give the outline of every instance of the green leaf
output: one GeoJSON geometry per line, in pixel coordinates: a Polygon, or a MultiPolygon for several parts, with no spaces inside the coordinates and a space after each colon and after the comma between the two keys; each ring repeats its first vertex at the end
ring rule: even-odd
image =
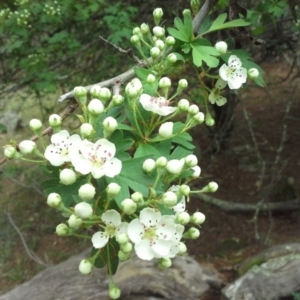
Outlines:
{"type": "Polygon", "coordinates": [[[169,157],[168,159],[170,160],[173,159],[180,159],[187,156],[187,155],[192,154],[192,151],[191,150],[186,148],[182,146],[177,146],[170,156],[169,157]]]}
{"type": "Polygon", "coordinates": [[[197,39],[190,43],[190,44],[193,50],[192,53],[194,66],[195,65],[198,67],[202,66],[203,62],[204,61],[207,65],[209,67],[213,68],[218,66],[219,64],[219,59],[214,56],[220,56],[220,53],[213,47],[210,44],[206,39],[197,39]]]}
{"type": "Polygon", "coordinates": [[[204,35],[211,32],[220,30],[228,28],[237,27],[243,27],[251,25],[250,23],[242,19],[238,19],[230,21],[225,23],[225,21],[227,17],[227,13],[226,13],[219,15],[215,20],[211,26],[207,31],[201,33],[201,35],[204,35]]]}
{"type": "Polygon", "coordinates": [[[144,161],[151,156],[144,156],[146,157],[132,158],[122,162],[122,169],[120,174],[112,179],[108,178],[106,179],[108,183],[115,182],[121,186],[121,190],[119,194],[115,198],[115,199],[120,208],[120,203],[125,199],[130,197],[130,190],[137,191],[141,193],[146,197],[148,194],[149,188],[154,180],[144,173],[142,166],[144,161]]]}
{"type": "Polygon", "coordinates": [[[160,152],[151,144],[147,143],[146,144],[142,143],[141,142],[138,146],[136,151],[134,155],[134,158],[143,157],[148,156],[153,158],[157,158],[161,156],[160,152]]]}
{"type": "Polygon", "coordinates": [[[175,27],[178,29],[173,28],[169,28],[167,29],[169,33],[170,34],[177,39],[182,41],[185,42],[190,42],[193,38],[193,34],[192,19],[190,15],[189,14],[185,14],[184,16],[184,20],[183,21],[178,17],[177,16],[174,20],[175,27]]]}

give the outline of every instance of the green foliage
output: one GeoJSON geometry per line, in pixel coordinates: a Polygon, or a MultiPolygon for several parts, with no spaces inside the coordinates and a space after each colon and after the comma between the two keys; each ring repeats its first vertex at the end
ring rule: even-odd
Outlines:
{"type": "Polygon", "coordinates": [[[0,38],[1,64],[0,75],[4,84],[8,85],[17,82],[27,85],[36,92],[54,92],[59,87],[71,86],[98,80],[108,75],[109,68],[105,68],[105,64],[109,65],[112,60],[117,60],[103,47],[104,42],[99,39],[99,34],[114,43],[120,43],[129,38],[131,31],[131,20],[136,11],[135,7],[119,2],[110,2],[103,0],[91,0],[80,2],[73,0],[67,0],[62,2],[54,1],[41,2],[35,0],[16,2],[14,11],[0,3],[0,38]],[[100,62],[105,52],[106,60],[100,62]]]}

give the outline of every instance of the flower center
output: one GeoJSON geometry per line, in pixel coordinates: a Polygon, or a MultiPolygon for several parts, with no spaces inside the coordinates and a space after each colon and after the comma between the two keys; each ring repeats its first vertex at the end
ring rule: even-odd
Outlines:
{"type": "Polygon", "coordinates": [[[105,163],[107,160],[112,158],[112,153],[103,148],[101,148],[101,145],[95,145],[97,146],[92,148],[90,153],[88,153],[88,159],[97,167],[102,167],[105,163]]]}
{"type": "Polygon", "coordinates": [[[59,149],[58,154],[62,156],[68,156],[69,154],[69,147],[72,146],[72,143],[69,142],[68,137],[67,140],[63,140],[60,142],[53,143],[53,145],[59,149]]]}
{"type": "Polygon", "coordinates": [[[106,224],[105,233],[110,236],[110,238],[114,237],[116,234],[116,227],[112,225],[108,224],[107,226],[106,224]]]}
{"type": "Polygon", "coordinates": [[[148,227],[150,228],[145,228],[145,231],[142,238],[149,241],[151,245],[154,243],[157,238],[156,227],[148,227]]]}
{"type": "Polygon", "coordinates": [[[156,105],[160,108],[169,106],[170,101],[166,100],[164,97],[160,97],[156,98],[157,97],[151,97],[150,101],[151,103],[156,105]]]}

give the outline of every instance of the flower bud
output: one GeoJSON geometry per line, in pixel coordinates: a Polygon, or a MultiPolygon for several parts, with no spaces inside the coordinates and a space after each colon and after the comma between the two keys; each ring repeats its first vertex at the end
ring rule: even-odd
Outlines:
{"type": "Polygon", "coordinates": [[[175,44],[175,38],[172,36],[168,36],[165,41],[167,45],[171,46],[175,44]]]}
{"type": "Polygon", "coordinates": [[[115,118],[111,117],[106,117],[108,118],[105,118],[103,122],[104,130],[108,132],[108,133],[112,133],[113,132],[117,129],[118,125],[118,124],[115,118]]]}
{"type": "Polygon", "coordinates": [[[171,64],[175,63],[177,60],[177,56],[173,53],[172,53],[168,55],[167,60],[170,64],[171,64]]]}
{"type": "Polygon", "coordinates": [[[186,79],[183,79],[179,80],[178,84],[181,89],[184,89],[188,87],[188,83],[186,79]]]}
{"type": "Polygon", "coordinates": [[[123,262],[129,260],[130,256],[131,256],[131,252],[125,253],[120,250],[118,252],[118,257],[121,262],[123,262]]]}
{"type": "Polygon", "coordinates": [[[248,70],[248,76],[252,79],[257,78],[259,76],[259,72],[256,68],[252,68],[248,70]]]}
{"type": "Polygon", "coordinates": [[[149,74],[147,77],[146,81],[150,84],[154,83],[156,81],[156,77],[152,74],[149,74]]]}
{"type": "Polygon", "coordinates": [[[86,275],[90,274],[91,273],[94,266],[93,265],[88,259],[85,259],[81,260],[81,261],[79,265],[79,270],[81,274],[86,275]]]}
{"type": "Polygon", "coordinates": [[[168,207],[172,207],[176,205],[177,203],[177,196],[174,192],[170,191],[167,191],[167,192],[163,194],[162,198],[164,205],[166,205],[168,207]]]}
{"type": "Polygon", "coordinates": [[[77,204],[76,204],[74,208],[75,215],[83,219],[85,219],[91,216],[93,212],[91,205],[86,202],[81,202],[77,204]]]}
{"type": "Polygon", "coordinates": [[[190,222],[196,225],[202,225],[200,224],[204,223],[205,219],[205,215],[203,213],[199,212],[196,212],[191,216],[190,221],[190,222]]]}
{"type": "Polygon", "coordinates": [[[166,158],[162,156],[163,157],[159,157],[156,161],[155,163],[157,168],[164,168],[166,167],[168,162],[166,158]]]}
{"type": "Polygon", "coordinates": [[[177,255],[182,255],[187,252],[187,248],[185,244],[182,242],[180,242],[179,245],[179,253],[178,251],[177,255]]]}
{"type": "Polygon", "coordinates": [[[29,122],[29,126],[32,131],[36,132],[41,130],[42,128],[42,122],[38,119],[33,119],[29,122]]]}
{"type": "Polygon", "coordinates": [[[99,99],[100,95],[101,87],[98,85],[93,85],[90,90],[90,94],[92,98],[95,98],[99,99]]]}
{"type": "Polygon", "coordinates": [[[132,44],[137,45],[141,44],[140,43],[140,39],[138,35],[133,35],[130,40],[132,44]]]}
{"type": "Polygon", "coordinates": [[[49,124],[50,126],[55,128],[56,127],[60,127],[62,123],[62,118],[57,114],[53,114],[49,116],[49,124]]]}
{"type": "Polygon", "coordinates": [[[134,34],[132,35],[136,35],[140,37],[142,36],[142,34],[141,29],[139,27],[135,27],[132,32],[134,34]]]}
{"type": "Polygon", "coordinates": [[[220,54],[225,54],[227,51],[227,47],[228,49],[227,43],[223,41],[219,41],[221,42],[217,42],[214,47],[215,47],[216,50],[220,52],[220,54]]]}
{"type": "Polygon", "coordinates": [[[61,196],[59,194],[55,193],[50,193],[47,198],[47,203],[50,207],[55,208],[59,206],[62,202],[61,196]]]}
{"type": "Polygon", "coordinates": [[[107,195],[112,198],[116,196],[120,192],[121,188],[121,186],[120,186],[116,183],[113,182],[109,184],[108,185],[106,188],[107,195]]]}
{"type": "Polygon", "coordinates": [[[201,168],[198,166],[196,166],[192,168],[194,171],[194,172],[191,177],[194,178],[198,178],[200,176],[201,172],[201,168]]]}
{"type": "Polygon", "coordinates": [[[82,200],[87,201],[93,199],[96,193],[96,191],[95,187],[91,184],[88,183],[83,185],[79,188],[78,193],[82,200]]]}
{"type": "Polygon", "coordinates": [[[134,192],[131,196],[131,198],[134,202],[138,204],[142,204],[144,201],[143,196],[142,194],[138,192],[134,192]]]}
{"type": "Polygon", "coordinates": [[[141,93],[143,91],[143,87],[141,82],[138,78],[134,78],[127,84],[125,88],[125,92],[130,96],[134,97],[141,93]]]}
{"type": "Polygon", "coordinates": [[[124,232],[121,233],[117,235],[116,236],[116,241],[120,244],[124,244],[128,242],[129,242],[129,238],[127,234],[124,232]]]}
{"type": "Polygon", "coordinates": [[[184,9],[183,11],[183,15],[191,15],[191,10],[189,9],[184,9]]]}
{"type": "Polygon", "coordinates": [[[65,224],[62,223],[62,224],[57,225],[56,230],[56,234],[60,236],[67,236],[69,233],[69,227],[65,224]]]}
{"type": "Polygon", "coordinates": [[[199,111],[199,107],[197,105],[193,104],[188,108],[188,113],[192,115],[192,116],[196,115],[199,111]]]}
{"type": "Polygon", "coordinates": [[[163,15],[163,10],[160,8],[156,8],[153,12],[154,22],[157,26],[159,24],[161,19],[163,15]]]}
{"type": "Polygon", "coordinates": [[[111,92],[108,88],[104,87],[102,88],[101,89],[99,95],[99,99],[103,101],[104,102],[105,102],[109,99],[111,98],[111,92]]]}
{"type": "Polygon", "coordinates": [[[125,243],[124,243],[120,245],[120,250],[124,253],[128,253],[132,252],[133,247],[131,243],[129,242],[125,243]]]}
{"type": "Polygon", "coordinates": [[[150,54],[153,59],[157,58],[160,54],[160,49],[158,47],[154,47],[150,49],[150,54]]]}
{"type": "Polygon", "coordinates": [[[181,185],[179,189],[180,193],[184,196],[188,196],[190,193],[190,187],[188,185],[182,184],[184,185],[181,185]]]}
{"type": "Polygon", "coordinates": [[[80,126],[80,133],[82,137],[82,138],[86,138],[92,135],[94,131],[94,129],[92,125],[88,123],[85,123],[80,126]]]}
{"type": "Polygon", "coordinates": [[[76,173],[71,169],[66,168],[62,170],[59,175],[61,183],[65,185],[71,185],[76,182],[76,173]]]}
{"type": "Polygon", "coordinates": [[[172,136],[173,132],[173,122],[168,122],[164,123],[160,126],[159,131],[159,136],[163,138],[168,138],[172,136]]]}
{"type": "Polygon", "coordinates": [[[110,285],[109,288],[109,297],[112,299],[119,299],[121,294],[121,293],[120,289],[116,286],[114,285],[110,285]]]}
{"type": "Polygon", "coordinates": [[[87,92],[86,88],[85,88],[81,86],[78,86],[74,88],[73,92],[76,99],[81,103],[85,105],[87,101],[87,92]]]}
{"type": "Polygon", "coordinates": [[[123,210],[124,213],[128,215],[130,215],[134,213],[136,211],[137,205],[132,199],[126,199],[121,202],[121,206],[123,210]]]}
{"type": "Polygon", "coordinates": [[[188,111],[189,107],[190,107],[189,102],[189,101],[185,99],[181,99],[178,104],[178,108],[183,111],[188,111]]]}
{"type": "Polygon", "coordinates": [[[156,41],[155,42],[155,46],[161,50],[161,51],[164,50],[165,46],[165,44],[162,40],[158,40],[156,41]]]}
{"type": "Polygon", "coordinates": [[[104,110],[104,106],[102,102],[98,99],[93,99],[89,102],[88,106],[88,110],[92,115],[97,116],[101,114],[104,110]]]}
{"type": "Polygon", "coordinates": [[[183,211],[183,212],[178,213],[176,217],[176,222],[182,225],[185,225],[189,223],[190,221],[190,216],[187,212],[183,211]]]}
{"type": "Polygon", "coordinates": [[[169,88],[171,86],[171,82],[170,78],[166,77],[162,77],[159,81],[159,84],[158,84],[160,88],[169,88]]]}
{"type": "Polygon", "coordinates": [[[202,112],[198,112],[197,114],[192,117],[193,121],[197,123],[198,124],[202,124],[204,122],[205,118],[204,114],[202,112]]]}
{"type": "Polygon", "coordinates": [[[14,146],[8,145],[6,147],[5,145],[4,153],[5,157],[9,159],[15,158],[17,155],[18,154],[16,148],[14,146]]]}
{"type": "Polygon", "coordinates": [[[124,101],[124,97],[121,95],[115,95],[112,97],[112,101],[115,106],[117,106],[122,105],[124,101]]]}
{"type": "Polygon", "coordinates": [[[37,147],[34,141],[29,140],[26,140],[22,141],[19,145],[20,152],[25,155],[28,154],[32,154],[37,147]]]}
{"type": "Polygon", "coordinates": [[[158,264],[159,269],[164,270],[170,268],[172,266],[172,262],[170,258],[160,258],[158,264]]]}
{"type": "Polygon", "coordinates": [[[150,173],[154,171],[155,167],[155,162],[154,160],[149,158],[150,159],[146,159],[143,164],[143,170],[144,170],[148,173],[150,173]]]}
{"type": "Polygon", "coordinates": [[[179,159],[175,159],[168,161],[168,162],[166,167],[168,171],[168,172],[174,175],[179,175],[182,171],[184,164],[184,159],[178,160],[179,159]]]}
{"type": "Polygon", "coordinates": [[[70,228],[76,229],[80,228],[81,224],[82,226],[83,220],[77,216],[73,214],[69,217],[68,221],[67,221],[70,228]]]}
{"type": "Polygon", "coordinates": [[[208,111],[205,118],[205,124],[210,127],[211,125],[212,127],[215,123],[215,122],[210,113],[208,111]]]}
{"type": "Polygon", "coordinates": [[[200,236],[200,232],[197,228],[193,227],[191,227],[188,231],[183,234],[183,237],[187,239],[196,239],[200,236]]]}
{"type": "Polygon", "coordinates": [[[218,184],[215,182],[211,182],[207,184],[201,191],[201,192],[212,193],[216,192],[218,188],[218,184]]]}
{"type": "Polygon", "coordinates": [[[142,23],[140,27],[142,34],[146,34],[150,32],[150,29],[148,24],[144,23],[142,23]]]}
{"type": "Polygon", "coordinates": [[[185,157],[185,162],[186,166],[190,167],[194,167],[198,164],[198,160],[196,156],[192,154],[189,155],[185,157]]]}

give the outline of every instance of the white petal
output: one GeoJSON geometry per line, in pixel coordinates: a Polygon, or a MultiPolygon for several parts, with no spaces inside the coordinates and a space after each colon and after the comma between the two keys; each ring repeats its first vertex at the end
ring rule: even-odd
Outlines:
{"type": "Polygon", "coordinates": [[[156,233],[158,238],[164,240],[172,240],[175,232],[175,224],[172,220],[168,218],[164,218],[164,215],[161,220],[157,225],[156,227],[157,227],[156,233]]]}
{"type": "Polygon", "coordinates": [[[172,245],[172,241],[170,240],[157,240],[152,247],[152,250],[159,255],[163,257],[168,256],[169,253],[172,245]]]}
{"type": "Polygon", "coordinates": [[[109,160],[104,163],[103,168],[105,176],[113,178],[111,177],[113,177],[117,175],[121,172],[122,167],[122,163],[119,159],[115,158],[113,158],[109,160]]]}
{"type": "Polygon", "coordinates": [[[66,130],[61,130],[60,132],[56,133],[51,136],[51,142],[55,144],[60,143],[63,141],[64,141],[68,140],[69,136],[69,132],[66,130]]]}
{"type": "Polygon", "coordinates": [[[133,243],[140,243],[140,242],[145,231],[143,226],[140,222],[139,219],[133,219],[129,224],[127,229],[127,233],[130,239],[133,243]]]}
{"type": "Polygon", "coordinates": [[[225,88],[227,86],[227,82],[226,81],[222,79],[218,79],[215,85],[216,88],[220,90],[225,88]]]}
{"type": "Polygon", "coordinates": [[[96,179],[103,177],[105,174],[105,172],[102,165],[101,167],[96,166],[92,166],[91,169],[92,176],[96,179]]]}
{"type": "Polygon", "coordinates": [[[81,174],[85,175],[91,172],[92,166],[91,162],[80,154],[78,154],[73,156],[72,157],[72,164],[77,172],[81,173],[81,174]]]}
{"type": "Polygon", "coordinates": [[[186,205],[185,197],[182,197],[181,201],[174,206],[173,205],[172,209],[175,213],[179,213],[185,211],[186,205]]]}
{"type": "Polygon", "coordinates": [[[109,239],[109,236],[103,232],[99,232],[101,231],[97,232],[92,236],[92,239],[93,247],[99,249],[104,247],[107,243],[109,239]]]}
{"type": "Polygon", "coordinates": [[[113,158],[114,157],[116,152],[116,148],[114,144],[106,139],[99,139],[95,144],[95,148],[98,148],[97,153],[105,156],[110,156],[108,157],[113,158]]]}
{"type": "Polygon", "coordinates": [[[145,241],[141,241],[140,243],[136,244],[135,245],[135,249],[137,256],[141,259],[146,260],[150,260],[154,258],[154,252],[151,248],[149,242],[145,241]]]}
{"type": "Polygon", "coordinates": [[[80,148],[80,152],[81,152],[83,156],[87,158],[91,152],[95,152],[91,149],[93,149],[94,145],[95,144],[87,140],[83,140],[81,143],[80,148]]]}
{"type": "Polygon", "coordinates": [[[47,147],[45,152],[44,155],[47,160],[51,163],[51,165],[55,166],[59,166],[63,164],[65,162],[65,158],[62,156],[61,156],[58,148],[51,144],[47,147]]]}
{"type": "Polygon", "coordinates": [[[157,114],[162,116],[166,116],[176,111],[177,107],[173,107],[167,106],[166,107],[158,108],[160,107],[155,107],[152,111],[157,114]]]}
{"type": "Polygon", "coordinates": [[[221,78],[225,81],[229,80],[228,79],[227,71],[228,67],[226,64],[223,64],[219,70],[219,74],[221,78]]]}
{"type": "Polygon", "coordinates": [[[219,95],[216,99],[216,103],[219,107],[220,106],[224,105],[227,101],[228,100],[224,97],[219,95]]]}
{"type": "Polygon", "coordinates": [[[152,97],[152,96],[146,94],[142,94],[139,99],[139,101],[145,110],[150,110],[148,109],[153,107],[153,106],[150,101],[152,97]]]}
{"type": "Polygon", "coordinates": [[[209,100],[211,104],[215,104],[216,100],[216,98],[217,98],[215,93],[215,89],[213,89],[209,95],[208,100],[209,100]]]}
{"type": "Polygon", "coordinates": [[[154,226],[160,221],[161,217],[161,213],[152,208],[146,207],[148,208],[144,208],[140,213],[140,222],[147,228],[154,226]]]}
{"type": "Polygon", "coordinates": [[[108,210],[102,214],[101,218],[104,223],[107,224],[113,225],[113,226],[117,227],[121,225],[121,216],[118,211],[111,209],[113,210],[108,210]]]}
{"type": "Polygon", "coordinates": [[[235,55],[231,55],[229,58],[228,62],[228,66],[233,69],[235,69],[240,68],[242,64],[240,59],[235,55]]]}
{"type": "Polygon", "coordinates": [[[120,226],[118,226],[117,230],[117,234],[123,233],[127,233],[128,225],[130,225],[126,222],[122,222],[120,226]]]}

